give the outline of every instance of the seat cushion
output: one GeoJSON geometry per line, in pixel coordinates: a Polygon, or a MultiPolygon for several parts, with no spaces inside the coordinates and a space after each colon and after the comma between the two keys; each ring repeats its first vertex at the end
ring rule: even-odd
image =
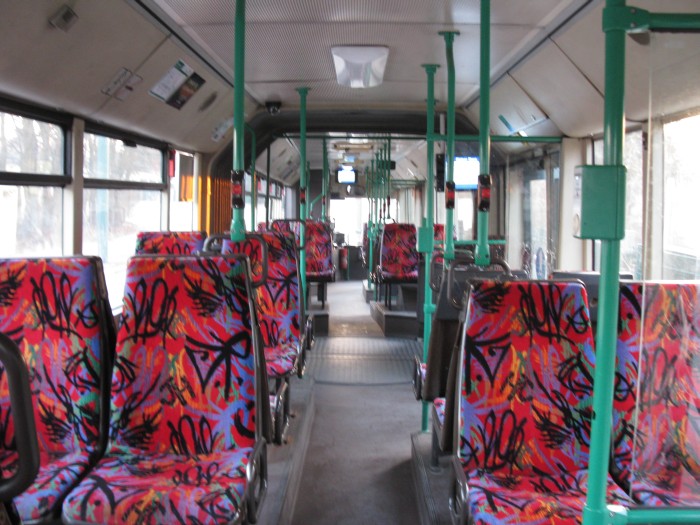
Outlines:
{"type": "MultiPolygon", "coordinates": [[[[469,515],[475,525],[489,525],[497,523],[503,525],[517,524],[540,525],[580,525],[582,521],[582,512],[586,497],[588,478],[587,471],[568,472],[561,466],[559,475],[537,476],[524,476],[518,475],[508,476],[503,474],[495,475],[473,472],[466,472],[469,488],[469,515]]],[[[630,500],[608,475],[608,502],[615,503],[623,502],[629,505],[630,500]]]]}
{"type": "Polygon", "coordinates": [[[287,376],[295,372],[297,360],[299,355],[298,344],[294,343],[284,343],[271,347],[265,347],[264,350],[268,377],[274,378],[287,376]]]}
{"type": "MultiPolygon", "coordinates": [[[[63,518],[66,523],[92,524],[107,523],[175,524],[182,523],[213,524],[234,523],[239,514],[244,496],[247,463],[252,451],[251,447],[194,456],[187,456],[172,454],[150,454],[146,456],[139,455],[135,450],[113,447],[97,466],[69,495],[63,505],[63,518]]],[[[186,426],[182,431],[206,439],[211,438],[207,430],[186,426]]]]}
{"type": "MultiPolygon", "coordinates": [[[[67,492],[88,470],[90,458],[86,451],[79,451],[71,453],[48,453],[41,450],[40,457],[40,469],[34,482],[26,491],[17,496],[13,500],[19,514],[25,522],[49,518],[67,492]]],[[[12,476],[16,472],[17,460],[17,452],[5,450],[0,458],[0,478],[4,479],[12,476]]]]}

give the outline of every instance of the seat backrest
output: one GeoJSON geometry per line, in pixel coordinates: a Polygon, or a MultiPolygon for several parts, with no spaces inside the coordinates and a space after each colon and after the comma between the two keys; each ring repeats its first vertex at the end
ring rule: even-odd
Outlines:
{"type": "MultiPolygon", "coordinates": [[[[108,388],[114,330],[101,261],[98,257],[76,257],[0,260],[0,330],[17,343],[29,368],[40,453],[61,454],[82,451],[95,456],[103,450],[107,438],[108,388]]],[[[10,405],[7,381],[4,372],[0,375],[0,448],[14,448],[14,434],[12,420],[8,417],[10,405]]]]}
{"type": "Polygon", "coordinates": [[[580,283],[537,281],[475,281],[469,296],[462,347],[459,383],[459,414],[457,451],[466,469],[482,471],[504,476],[523,474],[538,477],[546,484],[549,477],[588,468],[592,388],[592,373],[594,366],[593,341],[588,314],[585,290],[580,283]]]}
{"type": "MultiPolygon", "coordinates": [[[[616,425],[615,462],[626,478],[625,468],[631,456],[629,479],[633,494],[647,505],[675,503],[683,500],[685,496],[696,497],[700,477],[700,396],[697,391],[700,373],[700,282],[645,282],[632,284],[635,299],[641,304],[640,330],[629,329],[631,335],[628,341],[624,341],[625,325],[618,339],[618,376],[626,377],[632,394],[638,391],[638,397],[624,404],[619,401],[617,388],[615,412],[628,411],[621,417],[627,422],[620,433],[616,425]],[[636,411],[630,424],[630,406],[633,407],[636,400],[636,411]],[[636,371],[638,385],[633,383],[636,371]],[[636,359],[638,363],[637,371],[633,366],[636,359]]],[[[629,319],[622,319],[624,301],[621,301],[621,321],[629,325],[629,319]]]]}
{"type": "Polygon", "coordinates": [[[260,241],[267,244],[267,278],[262,286],[255,289],[258,324],[260,328],[264,346],[268,347],[286,343],[299,343],[301,338],[301,324],[302,314],[300,302],[298,268],[295,249],[291,236],[279,232],[270,231],[248,237],[244,242],[223,241],[222,253],[242,253],[249,256],[253,268],[258,266],[262,251],[259,246],[260,241]]]}
{"type": "Polygon", "coordinates": [[[181,255],[194,254],[202,250],[207,234],[203,231],[183,231],[179,232],[171,231],[160,231],[144,232],[146,231],[137,233],[137,238],[136,255],[149,254],[174,254],[181,255]]]}
{"type": "Polygon", "coordinates": [[[634,420],[638,382],[638,372],[642,325],[643,285],[639,283],[628,282],[620,284],[619,308],[616,349],[616,365],[613,410],[612,441],[610,471],[620,486],[627,489],[629,486],[634,434],[634,420]]]}
{"type": "Polygon", "coordinates": [[[386,281],[400,280],[417,281],[419,258],[416,245],[416,228],[414,224],[400,223],[388,223],[384,225],[381,237],[381,247],[379,264],[381,268],[381,278],[386,281]]]}
{"type": "Polygon", "coordinates": [[[329,224],[321,221],[310,221],[306,221],[305,236],[306,260],[306,275],[311,279],[331,280],[334,274],[333,259],[333,250],[332,231],[329,224]]]}
{"type": "Polygon", "coordinates": [[[245,258],[238,256],[197,257],[193,256],[137,256],[129,260],[121,326],[118,333],[116,359],[112,380],[112,411],[110,423],[110,448],[130,447],[142,454],[161,453],[192,455],[252,446],[269,424],[264,408],[266,379],[262,349],[255,329],[256,317],[251,298],[249,265],[245,258]]]}
{"type": "Polygon", "coordinates": [[[272,221],[271,225],[271,229],[276,230],[280,232],[292,234],[295,240],[297,248],[300,246],[301,234],[301,229],[302,221],[298,219],[280,219],[272,221]]]}

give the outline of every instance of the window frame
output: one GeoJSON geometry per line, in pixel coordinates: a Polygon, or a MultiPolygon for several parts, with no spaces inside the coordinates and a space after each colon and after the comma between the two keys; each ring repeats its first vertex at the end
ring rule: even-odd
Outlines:
{"type": "Polygon", "coordinates": [[[0,185],[19,186],[55,186],[64,188],[72,183],[73,178],[71,146],[73,138],[72,133],[73,117],[69,114],[29,105],[21,102],[0,97],[0,112],[58,126],[63,134],[63,152],[62,174],[43,174],[27,172],[11,172],[0,170],[0,185]]]}
{"type": "Polygon", "coordinates": [[[168,182],[167,178],[168,168],[168,151],[171,149],[167,143],[159,141],[131,133],[118,130],[92,122],[86,121],[84,133],[103,136],[114,140],[121,141],[128,145],[133,145],[146,147],[159,150],[161,154],[161,181],[156,183],[154,182],[147,182],[125,181],[105,179],[98,179],[87,177],[83,177],[84,188],[89,189],[97,189],[118,190],[123,189],[163,191],[168,190],[168,182]]]}

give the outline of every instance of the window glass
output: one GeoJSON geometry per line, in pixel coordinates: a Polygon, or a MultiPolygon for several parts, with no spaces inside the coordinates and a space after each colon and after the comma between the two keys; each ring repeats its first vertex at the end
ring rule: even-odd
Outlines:
{"type": "Polygon", "coordinates": [[[137,232],[160,230],[160,192],[151,190],[120,190],[86,189],[84,196],[84,215],[83,248],[85,254],[100,256],[103,261],[110,300],[113,307],[119,306],[123,296],[126,272],[126,261],[135,253],[137,232]]]}
{"type": "Polygon", "coordinates": [[[0,171],[19,173],[51,175],[64,175],[64,152],[65,136],[62,128],[58,125],[40,121],[12,114],[0,112],[0,171]]]}
{"type": "Polygon", "coordinates": [[[16,257],[57,256],[62,254],[62,189],[58,187],[28,186],[0,186],[0,208],[2,216],[2,228],[0,228],[0,257],[16,257]]]}
{"type": "Polygon", "coordinates": [[[163,184],[163,152],[158,149],[123,141],[100,135],[85,133],[84,140],[84,179],[91,179],[163,184]]]}
{"type": "MultiPolygon", "coordinates": [[[[620,273],[630,274],[636,279],[643,279],[643,267],[642,255],[643,237],[643,214],[644,202],[643,189],[645,154],[643,133],[641,130],[626,132],[624,145],[623,160],[626,170],[625,235],[620,247],[620,273]]],[[[603,139],[594,142],[594,163],[601,166],[604,162],[603,151],[603,139]]],[[[595,255],[594,268],[600,270],[600,261],[601,245],[600,241],[595,241],[595,255]]]]}
{"type": "Polygon", "coordinates": [[[665,124],[663,128],[664,191],[663,236],[663,277],[667,279],[700,279],[700,236],[697,231],[700,220],[698,201],[700,194],[700,179],[697,168],[700,163],[700,152],[697,146],[697,138],[700,134],[700,117],[698,115],[665,124]]]}
{"type": "Polygon", "coordinates": [[[195,159],[193,155],[181,152],[175,152],[174,163],[174,173],[170,181],[170,231],[189,231],[198,229],[197,200],[197,186],[198,182],[195,170],[195,159]]]}

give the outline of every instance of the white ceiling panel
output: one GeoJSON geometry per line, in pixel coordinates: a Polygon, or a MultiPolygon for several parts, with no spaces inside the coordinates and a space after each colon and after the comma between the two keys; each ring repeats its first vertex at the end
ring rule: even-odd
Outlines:
{"type": "Polygon", "coordinates": [[[51,27],[49,20],[65,2],[58,0],[47,0],[40,2],[2,2],[3,11],[0,17],[0,75],[4,92],[15,96],[84,116],[96,110],[109,99],[100,91],[115,75],[122,66],[134,72],[167,37],[123,2],[78,2],[73,8],[78,18],[68,32],[51,27]],[[124,39],[124,27],[130,27],[130,38],[124,39]],[[109,23],[104,23],[108,12],[109,23]]]}
{"type": "Polygon", "coordinates": [[[510,73],[519,86],[523,89],[539,108],[543,110],[566,136],[579,137],[602,131],[603,115],[603,96],[594,86],[556,45],[550,43],[540,48],[525,64],[510,73]]]}
{"type": "MultiPolygon", "coordinates": [[[[186,145],[195,146],[199,151],[212,152],[220,148],[222,144],[211,139],[213,130],[223,119],[233,117],[233,90],[218,77],[213,74],[196,59],[184,52],[182,48],[171,40],[157,49],[136,71],[144,80],[126,101],[112,99],[91,117],[100,120],[104,120],[130,127],[134,131],[149,135],[156,135],[176,145],[186,145]],[[183,61],[206,81],[200,88],[179,110],[150,94],[150,90],[168,73],[178,61],[183,61]],[[217,97],[211,105],[203,109],[203,105],[213,96],[217,97]]],[[[254,112],[255,106],[249,101],[247,111],[254,112]]]]}
{"type": "MultiPolygon", "coordinates": [[[[478,24],[480,20],[480,2],[476,0],[384,0],[297,0],[282,2],[275,0],[249,0],[246,5],[246,20],[254,22],[270,22],[309,21],[318,22],[364,22],[381,21],[393,23],[404,23],[478,24]]],[[[517,24],[536,25],[548,22],[550,17],[578,2],[555,0],[528,0],[524,3],[511,0],[493,0],[491,4],[492,20],[498,24],[517,24]]],[[[235,2],[231,0],[209,0],[205,2],[194,2],[190,0],[156,0],[157,5],[176,13],[185,25],[207,24],[213,21],[233,23],[235,19],[235,2]]]]}

